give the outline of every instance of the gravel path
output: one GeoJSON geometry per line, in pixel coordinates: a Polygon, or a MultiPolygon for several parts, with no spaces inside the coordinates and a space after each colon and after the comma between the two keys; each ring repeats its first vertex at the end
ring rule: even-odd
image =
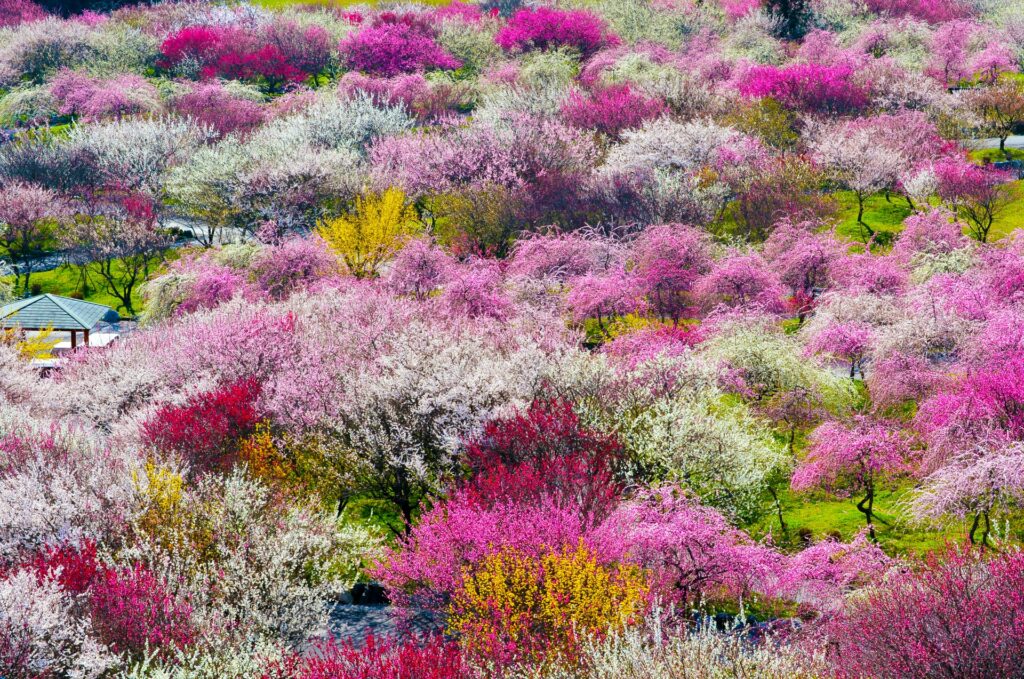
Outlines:
{"type": "Polygon", "coordinates": [[[370,632],[377,637],[398,637],[413,633],[421,634],[440,631],[442,625],[429,611],[418,611],[408,620],[398,620],[393,615],[395,608],[383,605],[334,604],[331,610],[327,629],[322,636],[328,632],[337,639],[350,641],[359,646],[370,632]]]}

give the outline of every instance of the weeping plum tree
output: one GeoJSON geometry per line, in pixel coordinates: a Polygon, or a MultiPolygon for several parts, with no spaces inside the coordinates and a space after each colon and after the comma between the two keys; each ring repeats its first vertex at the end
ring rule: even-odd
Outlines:
{"type": "Polygon", "coordinates": [[[823,424],[812,433],[808,456],[794,473],[791,482],[792,488],[797,491],[809,490],[816,487],[839,493],[864,493],[857,505],[857,509],[864,514],[871,538],[877,540],[874,528],[874,503],[878,487],[887,478],[899,475],[909,470],[910,449],[906,440],[886,423],[857,415],[849,425],[834,421],[823,424]]]}

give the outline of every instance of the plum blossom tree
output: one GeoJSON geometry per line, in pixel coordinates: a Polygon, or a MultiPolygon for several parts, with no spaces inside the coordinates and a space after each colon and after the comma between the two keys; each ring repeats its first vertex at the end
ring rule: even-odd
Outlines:
{"type": "Polygon", "coordinates": [[[854,322],[832,324],[818,330],[808,341],[807,350],[810,354],[824,355],[848,361],[850,366],[849,371],[852,380],[859,371],[861,378],[865,378],[864,365],[871,347],[874,333],[872,328],[869,324],[854,322]]]}
{"type": "Polygon", "coordinates": [[[668,604],[675,604],[685,611],[703,601],[736,599],[755,589],[776,566],[776,556],[771,550],[755,544],[747,535],[731,526],[721,513],[693,502],[680,487],[667,486],[645,491],[621,505],[589,538],[598,546],[598,552],[614,559],[631,561],[653,572],[652,592],[668,604]]]}
{"type": "Polygon", "coordinates": [[[990,450],[984,445],[972,452],[966,452],[939,468],[924,479],[921,489],[912,501],[910,509],[914,516],[923,521],[939,523],[946,519],[971,520],[968,537],[971,544],[976,544],[977,530],[984,525],[979,543],[984,547],[991,532],[992,515],[1019,507],[1024,500],[1024,448],[1019,441],[990,450]]]}
{"type": "Polygon", "coordinates": [[[637,292],[645,296],[650,306],[658,315],[661,320],[672,319],[676,324],[693,306],[692,293],[695,282],[712,269],[709,240],[703,233],[693,228],[678,224],[649,226],[631,246],[628,255],[631,267],[630,273],[637,292]]]}
{"type": "Polygon", "coordinates": [[[158,230],[154,204],[148,197],[138,194],[127,194],[122,197],[92,205],[62,238],[72,252],[71,257],[82,266],[87,266],[99,276],[108,292],[117,299],[128,314],[135,315],[135,292],[146,279],[171,243],[169,237],[158,230]]]}
{"type": "Polygon", "coordinates": [[[340,49],[342,59],[349,68],[380,76],[391,77],[405,73],[411,73],[432,69],[456,69],[462,64],[436,43],[433,29],[410,15],[395,15],[388,13],[380,16],[370,25],[351,35],[342,42],[340,49]]]}
{"type": "Polygon", "coordinates": [[[5,0],[0,7],[0,27],[16,26],[20,24],[44,19],[47,15],[46,11],[39,5],[29,0],[5,0]]]}
{"type": "Polygon", "coordinates": [[[466,444],[466,456],[472,473],[464,486],[472,498],[484,504],[537,502],[547,497],[564,506],[577,509],[586,525],[595,525],[605,518],[623,490],[620,474],[623,457],[621,444],[615,437],[584,427],[573,410],[571,403],[560,401],[534,401],[525,412],[488,422],[479,436],[466,444]]]}
{"type": "Polygon", "coordinates": [[[986,559],[977,550],[950,548],[929,555],[915,568],[905,570],[850,607],[829,630],[829,636],[837,642],[829,657],[834,665],[849,676],[905,677],[915,679],[938,677],[992,676],[1012,675],[1024,646],[1021,630],[1023,556],[1014,550],[986,559]]]}
{"type": "Polygon", "coordinates": [[[803,320],[818,294],[831,283],[831,272],[834,265],[844,254],[844,246],[832,236],[814,232],[812,224],[794,224],[787,219],[776,226],[764,245],[763,254],[772,270],[776,272],[783,284],[789,288],[796,306],[798,317],[803,320]]]}
{"type": "Polygon", "coordinates": [[[837,114],[856,112],[868,105],[868,92],[855,82],[853,69],[847,65],[825,66],[818,64],[792,64],[783,67],[771,66],[755,66],[749,69],[738,87],[740,94],[746,97],[757,98],[770,97],[776,99],[786,106],[797,110],[837,114]]]}
{"type": "Polygon", "coordinates": [[[838,183],[854,193],[858,205],[857,222],[861,229],[865,242],[876,234],[863,220],[865,198],[894,185],[905,161],[899,152],[881,145],[874,131],[854,123],[839,122],[827,126],[819,132],[812,142],[813,153],[816,160],[821,163],[838,183]]]}
{"type": "Polygon", "coordinates": [[[981,118],[986,131],[999,138],[999,150],[1009,159],[1010,156],[1005,147],[1006,140],[1020,123],[1024,121],[1024,86],[1017,79],[1005,79],[995,84],[972,93],[970,102],[981,118]]]}
{"type": "Polygon", "coordinates": [[[720,305],[740,309],[755,309],[770,312],[778,312],[782,310],[783,290],[778,278],[769,268],[763,258],[757,253],[744,254],[740,252],[734,252],[715,263],[711,270],[697,281],[694,289],[698,297],[708,309],[720,305]]]}
{"type": "Polygon", "coordinates": [[[194,119],[199,123],[210,127],[221,136],[233,133],[244,137],[265,121],[265,112],[258,102],[252,99],[235,95],[220,83],[215,81],[197,83],[187,92],[176,98],[173,103],[174,110],[180,115],[194,119]]]}
{"type": "Polygon", "coordinates": [[[425,300],[435,291],[445,283],[455,263],[441,248],[423,238],[417,238],[411,240],[398,252],[387,271],[385,278],[387,286],[397,294],[410,296],[418,300],[425,300]]]}
{"type": "Polygon", "coordinates": [[[66,218],[68,212],[64,199],[55,192],[39,186],[16,182],[5,185],[0,192],[0,243],[14,271],[16,288],[24,281],[22,288],[28,291],[35,261],[55,239],[56,233],[55,227],[66,218]]]}
{"type": "Polygon", "coordinates": [[[108,79],[93,78],[83,73],[65,70],[58,74],[51,83],[51,92],[59,104],[59,112],[63,115],[74,115],[85,121],[102,119],[108,117],[119,118],[136,114],[157,112],[161,106],[156,88],[139,75],[125,74],[108,79]]]}
{"type": "Polygon", "coordinates": [[[606,86],[588,97],[574,90],[562,106],[561,113],[569,123],[584,129],[593,129],[617,140],[622,130],[639,128],[644,122],[659,117],[666,109],[665,105],[659,100],[634,92],[628,84],[606,86]]]}
{"type": "Polygon", "coordinates": [[[605,24],[599,17],[585,10],[564,10],[548,7],[520,8],[496,35],[495,40],[504,50],[523,50],[568,47],[575,49],[585,57],[589,57],[603,47],[618,44],[618,38],[609,32],[605,24]]]}
{"type": "Polygon", "coordinates": [[[862,416],[855,416],[849,425],[834,421],[821,424],[811,435],[811,443],[807,457],[794,472],[791,483],[794,490],[800,491],[818,487],[840,492],[863,492],[864,496],[857,504],[858,510],[864,514],[870,537],[876,541],[873,506],[877,488],[887,478],[909,472],[910,450],[906,439],[888,424],[862,416]]]}

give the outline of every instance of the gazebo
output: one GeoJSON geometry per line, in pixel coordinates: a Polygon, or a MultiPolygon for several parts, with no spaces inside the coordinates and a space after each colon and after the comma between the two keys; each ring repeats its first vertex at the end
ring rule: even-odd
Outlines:
{"type": "Polygon", "coordinates": [[[82,332],[85,347],[89,345],[90,332],[99,322],[116,323],[120,321],[120,315],[113,309],[103,305],[76,299],[49,294],[44,294],[14,302],[0,308],[0,328],[28,331],[42,331],[50,329],[70,333],[72,350],[76,348],[78,332],[82,332]]]}

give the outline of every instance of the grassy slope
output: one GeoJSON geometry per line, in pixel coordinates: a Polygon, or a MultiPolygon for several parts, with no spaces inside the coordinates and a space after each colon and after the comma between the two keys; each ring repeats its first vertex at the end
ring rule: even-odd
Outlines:
{"type": "MultiPolygon", "coordinates": [[[[894,235],[903,229],[903,221],[912,213],[904,198],[896,195],[891,196],[891,202],[887,202],[881,193],[868,198],[865,202],[864,222],[877,232],[894,235]]],[[[1024,229],[1024,180],[1016,182],[1017,199],[1001,213],[993,226],[989,239],[997,240],[1005,237],[1019,229],[1024,229]]],[[[837,221],[836,233],[843,238],[855,242],[863,242],[861,230],[856,221],[857,209],[856,200],[851,192],[842,191],[835,194],[840,206],[837,221]]]]}
{"type": "MultiPolygon", "coordinates": [[[[50,271],[33,273],[31,277],[31,286],[40,286],[41,292],[70,297],[82,292],[80,274],[78,270],[63,266],[50,271]]],[[[89,288],[82,298],[88,301],[106,305],[123,312],[124,310],[119,300],[105,291],[102,279],[94,273],[89,274],[89,288]]],[[[132,295],[133,305],[138,313],[144,307],[138,292],[138,285],[132,295]]],[[[172,249],[167,252],[168,259],[176,259],[180,252],[172,249]]],[[[154,267],[154,271],[160,268],[159,264],[154,267]]],[[[12,276],[7,280],[13,280],[12,276]]]]}

